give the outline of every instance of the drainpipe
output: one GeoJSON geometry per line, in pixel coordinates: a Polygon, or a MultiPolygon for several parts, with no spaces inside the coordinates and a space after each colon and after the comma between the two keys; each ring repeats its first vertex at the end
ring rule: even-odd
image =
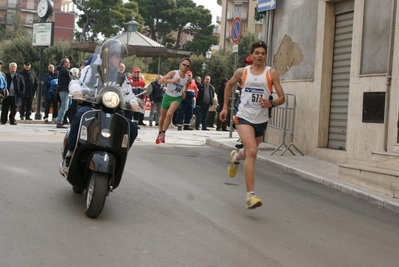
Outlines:
{"type": "Polygon", "coordinates": [[[267,11],[268,13],[268,18],[267,41],[267,47],[268,45],[267,54],[267,66],[272,66],[273,62],[273,58],[271,53],[272,51],[272,37],[273,33],[274,15],[274,9],[272,10],[267,11]]]}
{"type": "Polygon", "coordinates": [[[393,53],[394,49],[394,40],[396,24],[395,19],[396,12],[397,0],[393,0],[392,4],[391,23],[391,30],[389,39],[388,58],[387,66],[386,83],[386,92],[385,111],[386,117],[385,115],[384,144],[384,150],[388,152],[388,138],[389,120],[390,98],[391,85],[392,77],[393,53]]]}

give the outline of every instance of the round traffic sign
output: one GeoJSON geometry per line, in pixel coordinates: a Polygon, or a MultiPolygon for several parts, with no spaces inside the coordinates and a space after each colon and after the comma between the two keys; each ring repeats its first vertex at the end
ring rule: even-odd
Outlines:
{"type": "Polygon", "coordinates": [[[231,39],[233,43],[233,44],[237,44],[239,41],[241,37],[242,31],[242,22],[240,18],[239,17],[235,17],[232,24],[231,33],[231,39]]]}

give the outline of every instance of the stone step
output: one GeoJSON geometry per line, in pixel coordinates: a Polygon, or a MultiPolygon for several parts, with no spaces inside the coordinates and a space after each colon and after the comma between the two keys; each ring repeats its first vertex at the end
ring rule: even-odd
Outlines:
{"type": "Polygon", "coordinates": [[[372,155],[370,159],[370,164],[374,167],[386,169],[399,171],[399,155],[398,153],[378,152],[372,152],[372,155]]]}
{"type": "Polygon", "coordinates": [[[395,198],[399,198],[399,171],[395,170],[371,166],[343,164],[339,166],[338,174],[340,179],[356,184],[395,198]]]}

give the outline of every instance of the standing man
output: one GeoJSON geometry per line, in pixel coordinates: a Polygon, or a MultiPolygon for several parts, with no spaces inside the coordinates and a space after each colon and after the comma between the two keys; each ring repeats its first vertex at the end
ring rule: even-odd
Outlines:
{"type": "Polygon", "coordinates": [[[156,139],[156,144],[165,143],[165,134],[171,122],[174,113],[180,105],[182,98],[186,98],[186,93],[188,78],[186,72],[190,69],[191,65],[191,60],[188,58],[186,58],[181,62],[179,70],[173,70],[161,78],[159,82],[162,84],[168,84],[162,101],[162,108],[161,115],[159,123],[159,133],[156,139]]]}
{"type": "MultiPolygon", "coordinates": [[[[224,103],[224,97],[225,87],[228,81],[228,79],[227,78],[223,78],[220,83],[216,93],[217,93],[217,97],[218,99],[219,105],[217,108],[218,115],[220,113],[223,107],[224,103]]],[[[228,131],[226,122],[222,122],[219,117],[218,119],[217,117],[217,131],[228,131]]],[[[226,100],[229,101],[229,99],[226,100]]]]}
{"type": "Polygon", "coordinates": [[[56,128],[66,128],[63,124],[65,114],[68,110],[69,100],[68,96],[69,92],[68,87],[70,81],[69,70],[70,66],[70,62],[68,58],[63,58],[60,63],[60,66],[56,67],[59,72],[58,83],[58,93],[61,100],[60,107],[57,118],[56,124],[56,128]]]}
{"type": "MultiPolygon", "coordinates": [[[[22,98],[22,104],[19,111],[21,120],[32,120],[32,118],[30,118],[32,111],[32,107],[33,99],[35,95],[38,85],[38,80],[35,72],[31,70],[31,65],[30,61],[25,61],[24,64],[24,69],[18,74],[20,74],[24,77],[25,85],[25,92],[23,97],[22,98]]],[[[38,109],[40,104],[42,103],[37,103],[38,107],[38,109]]]]}
{"type": "MultiPolygon", "coordinates": [[[[244,168],[244,174],[247,192],[246,204],[248,209],[252,209],[262,206],[262,201],[254,194],[255,168],[255,163],[257,156],[258,146],[261,141],[266,130],[269,118],[269,108],[283,104],[285,101],[284,91],[280,83],[278,72],[270,67],[265,66],[267,49],[266,42],[259,41],[252,44],[251,49],[251,56],[253,64],[236,70],[233,76],[226,85],[224,99],[229,99],[234,85],[241,79],[243,88],[241,94],[241,100],[237,114],[234,117],[235,127],[241,139],[244,146],[242,149],[234,150],[230,153],[230,164],[228,168],[228,173],[232,178],[236,175],[239,162],[245,159],[244,168]],[[274,87],[278,95],[278,99],[269,101],[269,97],[272,93],[274,87]]],[[[228,101],[224,101],[223,108],[220,114],[220,119],[225,122],[228,112],[228,101]]]]}
{"type": "Polygon", "coordinates": [[[193,129],[189,127],[193,114],[194,102],[195,97],[198,90],[196,85],[193,79],[192,78],[192,73],[191,71],[187,71],[186,73],[188,77],[186,96],[184,99],[182,99],[180,108],[176,111],[177,115],[177,122],[178,130],[182,130],[182,125],[184,121],[184,130],[193,130],[193,129]]]}
{"type": "Polygon", "coordinates": [[[199,131],[200,123],[202,126],[202,130],[204,130],[208,131],[207,124],[207,119],[209,111],[210,106],[214,105],[213,104],[214,99],[215,89],[210,83],[211,79],[209,75],[204,78],[204,83],[199,87],[198,88],[198,97],[196,101],[196,124],[195,129],[199,131]]]}
{"type": "Polygon", "coordinates": [[[9,120],[11,125],[17,125],[15,118],[16,111],[17,107],[21,105],[23,96],[25,92],[25,86],[24,77],[16,72],[17,68],[17,64],[14,62],[9,63],[9,73],[6,74],[7,88],[9,92],[9,96],[3,100],[2,104],[1,121],[3,125],[7,123],[7,116],[10,108],[9,120]]]}
{"type": "Polygon", "coordinates": [[[2,68],[4,64],[2,60],[0,60],[0,75],[2,75],[5,80],[6,76],[4,72],[2,72],[2,68]]]}
{"type": "Polygon", "coordinates": [[[151,106],[149,118],[149,126],[153,126],[152,122],[154,116],[154,112],[156,109],[156,113],[155,126],[159,126],[159,120],[161,112],[161,105],[163,97],[163,85],[158,82],[162,79],[162,75],[158,75],[155,81],[151,82],[150,85],[152,88],[152,90],[149,96],[151,102],[151,106]]]}
{"type": "Polygon", "coordinates": [[[55,71],[54,65],[50,64],[48,67],[48,71],[44,76],[44,84],[43,82],[44,90],[44,97],[46,105],[45,106],[45,112],[44,119],[45,123],[49,123],[48,122],[49,113],[51,106],[53,110],[52,115],[53,122],[58,115],[58,102],[54,97],[54,93],[55,93],[58,82],[58,75],[55,71]]]}
{"type": "MultiPolygon", "coordinates": [[[[132,71],[132,76],[128,79],[130,82],[132,88],[132,92],[136,95],[137,95],[143,92],[145,85],[145,81],[140,76],[141,71],[140,68],[133,68],[132,71]]],[[[138,125],[145,125],[143,121],[142,122],[143,117],[141,119],[141,115],[144,116],[145,115],[140,112],[133,112],[133,121],[138,125]]],[[[139,98],[145,101],[145,97],[144,93],[143,95],[139,96],[139,98]]],[[[140,129],[140,127],[137,128],[140,129]]]]}

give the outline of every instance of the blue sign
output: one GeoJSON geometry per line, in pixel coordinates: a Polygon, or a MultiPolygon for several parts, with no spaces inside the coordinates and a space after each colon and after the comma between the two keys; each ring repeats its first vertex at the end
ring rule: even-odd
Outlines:
{"type": "Polygon", "coordinates": [[[257,12],[262,12],[274,9],[276,8],[276,0],[256,0],[258,1],[257,6],[257,12]]]}
{"type": "Polygon", "coordinates": [[[239,41],[241,37],[242,31],[242,22],[240,18],[239,17],[235,17],[232,24],[231,33],[231,39],[233,43],[233,44],[237,44],[239,41]]]}

